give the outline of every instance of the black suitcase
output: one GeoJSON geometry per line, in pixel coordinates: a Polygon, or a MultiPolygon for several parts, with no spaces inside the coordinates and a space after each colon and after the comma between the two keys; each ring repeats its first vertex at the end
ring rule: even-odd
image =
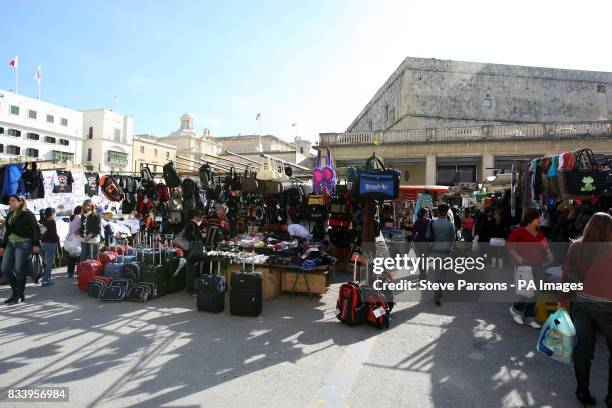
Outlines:
{"type": "Polygon", "coordinates": [[[126,294],[122,286],[108,286],[102,290],[101,295],[100,293],[99,301],[106,302],[119,302],[123,301],[126,294]]]}
{"type": "Polygon", "coordinates": [[[224,275],[202,275],[199,279],[197,289],[197,307],[199,311],[205,311],[217,313],[224,311],[225,301],[226,283],[224,275]]]}
{"type": "Polygon", "coordinates": [[[247,316],[258,316],[262,311],[262,277],[260,273],[254,272],[233,272],[231,276],[230,303],[230,312],[232,315],[247,316]]]}
{"type": "Polygon", "coordinates": [[[124,300],[129,301],[141,302],[145,302],[149,299],[150,289],[149,285],[133,284],[135,285],[131,286],[126,295],[124,300]]]}

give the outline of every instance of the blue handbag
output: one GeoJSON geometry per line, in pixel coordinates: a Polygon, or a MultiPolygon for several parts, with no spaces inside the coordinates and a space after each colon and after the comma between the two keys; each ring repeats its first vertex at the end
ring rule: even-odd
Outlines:
{"type": "Polygon", "coordinates": [[[400,173],[396,170],[386,168],[380,159],[373,155],[366,162],[363,168],[354,170],[354,176],[352,186],[352,194],[356,199],[391,200],[395,199],[399,197],[399,191],[400,173]],[[375,162],[379,168],[372,167],[375,162]]]}

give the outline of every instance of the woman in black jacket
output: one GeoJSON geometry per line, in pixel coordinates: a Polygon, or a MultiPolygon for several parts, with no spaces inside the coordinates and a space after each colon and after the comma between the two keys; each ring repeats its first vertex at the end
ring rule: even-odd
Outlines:
{"type": "Polygon", "coordinates": [[[12,289],[12,295],[3,302],[6,304],[16,304],[24,301],[25,297],[24,293],[26,281],[26,265],[33,252],[36,255],[40,252],[40,230],[38,223],[34,214],[26,208],[26,202],[24,197],[13,195],[9,199],[9,212],[7,216],[5,224],[6,230],[4,237],[0,245],[0,254],[3,258],[1,267],[12,289]]]}
{"type": "Polygon", "coordinates": [[[57,232],[57,228],[55,218],[56,213],[54,208],[49,207],[44,210],[43,217],[40,223],[46,230],[41,238],[43,263],[43,270],[41,286],[45,287],[53,285],[51,278],[55,257],[60,240],[57,232]]]}
{"type": "Polygon", "coordinates": [[[202,242],[202,234],[200,231],[200,225],[202,221],[203,215],[199,209],[195,209],[190,212],[190,220],[183,230],[183,238],[191,243],[191,251],[185,251],[185,256],[187,261],[186,270],[186,291],[191,296],[195,296],[197,293],[195,282],[197,268],[199,264],[198,255],[193,252],[194,250],[198,251],[200,249],[196,248],[196,242],[202,242]]]}
{"type": "Polygon", "coordinates": [[[81,239],[81,245],[82,249],[81,254],[81,261],[96,258],[98,254],[100,241],[101,227],[101,219],[96,213],[94,205],[89,199],[83,202],[81,218],[81,225],[79,234],[81,239]]]}

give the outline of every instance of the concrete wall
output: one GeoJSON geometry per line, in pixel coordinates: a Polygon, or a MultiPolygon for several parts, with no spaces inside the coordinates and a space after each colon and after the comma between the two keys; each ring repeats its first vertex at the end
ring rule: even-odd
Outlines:
{"type": "Polygon", "coordinates": [[[133,125],[133,118],[128,116],[105,109],[95,109],[83,111],[83,132],[85,136],[83,147],[83,164],[91,168],[96,171],[131,171],[132,167],[133,125]],[[119,166],[111,165],[108,159],[108,154],[109,150],[127,154],[127,164],[119,166]],[[115,129],[120,129],[120,136],[119,140],[115,140],[115,129]],[[92,161],[87,161],[89,148],[92,152],[91,157],[92,161]],[[92,130],[93,139],[88,138],[90,126],[92,130]]]}
{"type": "Polygon", "coordinates": [[[413,58],[407,58],[381,88],[348,128],[346,132],[361,132],[373,130],[404,129],[479,125],[500,123],[589,121],[612,118],[612,73],[515,66],[413,58]]]}
{"type": "Polygon", "coordinates": [[[176,161],[177,151],[176,147],[168,144],[159,142],[159,138],[141,137],[134,137],[133,151],[132,156],[132,171],[139,171],[141,168],[141,164],[148,164],[152,171],[153,172],[161,172],[162,166],[168,162],[168,160],[176,161]]]}

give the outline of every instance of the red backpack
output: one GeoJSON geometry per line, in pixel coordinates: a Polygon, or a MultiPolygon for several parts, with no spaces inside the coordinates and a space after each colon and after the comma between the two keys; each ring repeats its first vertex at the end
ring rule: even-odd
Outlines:
{"type": "Polygon", "coordinates": [[[349,325],[356,325],[362,323],[362,315],[363,303],[362,303],[359,291],[359,284],[354,282],[348,282],[341,285],[336,305],[336,315],[337,319],[349,325]]]}
{"type": "Polygon", "coordinates": [[[160,202],[168,202],[170,198],[170,192],[168,186],[163,183],[158,183],[157,186],[157,197],[160,202]]]}

